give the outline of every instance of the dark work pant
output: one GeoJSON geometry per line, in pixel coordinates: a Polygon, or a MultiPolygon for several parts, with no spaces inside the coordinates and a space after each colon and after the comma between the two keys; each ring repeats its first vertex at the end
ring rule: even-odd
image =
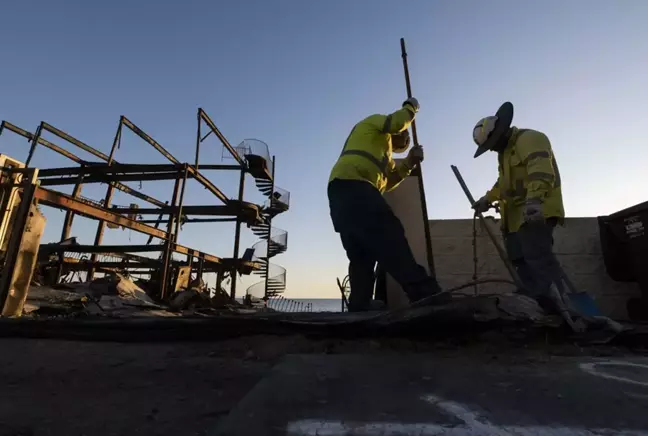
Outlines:
{"type": "Polygon", "coordinates": [[[526,288],[526,293],[530,296],[539,300],[548,298],[551,284],[555,284],[562,292],[563,288],[563,271],[553,251],[553,233],[556,223],[556,219],[551,219],[542,222],[525,224],[516,232],[505,234],[506,247],[508,255],[526,288]]]}
{"type": "Polygon", "coordinates": [[[406,292],[410,287],[430,280],[425,268],[417,264],[405,235],[404,228],[387,203],[380,192],[367,182],[351,180],[341,180],[337,179],[328,184],[328,193],[330,212],[335,231],[339,233],[349,261],[349,278],[351,289],[349,300],[349,307],[351,311],[367,310],[370,304],[375,281],[374,270],[376,262],[400,284],[406,292]]]}

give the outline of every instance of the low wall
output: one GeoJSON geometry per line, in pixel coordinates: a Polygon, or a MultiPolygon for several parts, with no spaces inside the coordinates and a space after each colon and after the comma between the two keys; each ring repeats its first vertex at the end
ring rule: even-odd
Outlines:
{"type": "MultiPolygon", "coordinates": [[[[637,284],[615,282],[607,276],[603,262],[596,218],[568,218],[564,227],[558,227],[555,233],[555,251],[566,273],[578,289],[589,292],[596,300],[605,314],[617,319],[627,319],[626,303],[629,298],[641,296],[637,284]]],[[[472,280],[474,267],[472,238],[473,232],[473,221],[468,219],[458,220],[430,220],[430,227],[436,274],[443,288],[455,286],[472,280]]],[[[508,272],[498,255],[485,230],[477,222],[477,278],[509,278],[508,272]]],[[[497,293],[515,289],[511,286],[486,284],[478,286],[477,293],[497,293]]],[[[500,239],[499,222],[488,218],[489,224],[500,239]]],[[[471,287],[461,292],[472,293],[476,290],[471,287]]]]}

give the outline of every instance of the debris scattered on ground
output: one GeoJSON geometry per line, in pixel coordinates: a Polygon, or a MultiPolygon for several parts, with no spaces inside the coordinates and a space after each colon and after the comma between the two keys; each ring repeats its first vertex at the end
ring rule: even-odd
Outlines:
{"type": "Polygon", "coordinates": [[[114,272],[88,282],[65,283],[49,286],[33,282],[28,295],[24,311],[25,315],[42,317],[57,316],[76,316],[125,317],[158,316],[165,317],[192,314],[200,315],[200,311],[211,313],[216,309],[228,310],[241,305],[236,302],[232,302],[224,291],[218,292],[209,289],[202,280],[185,281],[189,288],[180,289],[172,295],[168,303],[159,301],[150,296],[154,288],[149,281],[139,279],[134,281],[127,275],[114,272]],[[211,298],[210,293],[214,294],[211,298]]]}

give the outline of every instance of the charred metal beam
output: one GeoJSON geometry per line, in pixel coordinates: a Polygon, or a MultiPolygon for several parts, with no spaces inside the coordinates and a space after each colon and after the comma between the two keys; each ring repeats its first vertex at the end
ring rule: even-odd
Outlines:
{"type": "MultiPolygon", "coordinates": [[[[58,153],[79,164],[84,164],[90,167],[95,167],[102,168],[105,164],[101,163],[87,162],[70,152],[64,149],[59,146],[39,137],[38,139],[38,143],[58,153]]],[[[114,182],[115,188],[142,200],[158,206],[162,206],[166,203],[135,190],[125,185],[118,182],[114,182]]],[[[0,131],[5,128],[10,131],[24,137],[32,142],[34,135],[31,133],[26,131],[4,120],[0,126],[0,131]]],[[[72,167],[63,174],[78,174],[83,171],[77,167],[72,167]]],[[[51,170],[46,169],[40,171],[46,171],[46,172],[51,170]]]]}
{"type": "MultiPolygon", "coordinates": [[[[68,210],[65,215],[63,227],[61,237],[61,241],[65,240],[69,237],[74,219],[74,213],[68,210]]],[[[76,198],[80,195],[83,184],[83,175],[79,175],[76,179],[77,179],[72,193],[72,197],[76,198]]]]}
{"type": "MultiPolygon", "coordinates": [[[[99,207],[83,202],[68,195],[42,188],[37,188],[34,197],[38,199],[41,204],[54,207],[65,210],[72,210],[77,214],[85,216],[89,218],[100,219],[146,234],[162,239],[166,239],[166,232],[138,222],[99,207]]],[[[172,244],[172,251],[183,254],[190,254],[196,257],[203,258],[206,262],[215,263],[221,263],[221,258],[178,244],[172,244]]],[[[122,246],[129,251],[137,251],[138,246],[122,246]],[[136,247],[135,250],[131,248],[136,247]]],[[[106,246],[113,252],[118,251],[114,246],[106,246]]],[[[66,246],[64,251],[72,251],[72,246],[66,246]]],[[[99,246],[97,252],[107,247],[99,246]]],[[[160,247],[156,251],[160,251],[164,247],[160,247]]],[[[147,245],[142,247],[156,247],[147,245]]]]}
{"type": "Polygon", "coordinates": [[[195,167],[189,167],[188,169],[191,176],[200,183],[207,189],[224,203],[226,204],[230,201],[225,194],[221,191],[210,181],[201,174],[199,172],[195,167]]]}
{"type": "MultiPolygon", "coordinates": [[[[166,172],[162,173],[144,173],[122,174],[105,174],[85,177],[83,181],[84,184],[97,183],[109,183],[120,181],[128,182],[129,181],[148,181],[173,180],[178,177],[178,172],[166,172]]],[[[78,176],[75,177],[45,178],[41,180],[41,186],[50,186],[69,185],[76,184],[78,180],[78,176]]]]}
{"type": "MultiPolygon", "coordinates": [[[[211,119],[203,109],[199,108],[198,110],[199,116],[209,127],[214,134],[216,135],[223,145],[230,153],[233,157],[242,167],[247,168],[246,162],[240,157],[238,153],[219,130],[211,119]]],[[[205,139],[202,137],[201,141],[205,139]]]]}
{"type": "Polygon", "coordinates": [[[66,167],[43,169],[41,170],[42,174],[38,177],[70,176],[82,174],[89,176],[93,175],[114,174],[155,173],[162,172],[177,172],[183,169],[182,164],[124,164],[114,163],[110,165],[104,163],[82,167],[66,167]]]}
{"type": "MultiPolygon", "coordinates": [[[[72,153],[44,139],[39,137],[38,139],[38,143],[60,154],[77,163],[81,164],[85,162],[85,161],[72,153]]],[[[7,121],[3,121],[0,127],[0,132],[5,128],[10,131],[24,137],[30,141],[33,141],[34,135],[27,131],[18,127],[7,121]]]]}
{"type": "Polygon", "coordinates": [[[72,210],[73,212],[86,217],[102,220],[128,228],[146,234],[165,239],[165,232],[130,219],[118,214],[76,199],[68,195],[43,188],[38,188],[35,193],[35,197],[43,204],[65,210],[72,210]]]}
{"type": "MultiPolygon", "coordinates": [[[[159,225],[166,221],[163,220],[164,216],[164,214],[159,214],[157,219],[154,223],[154,228],[159,228],[159,225]]],[[[149,237],[146,243],[148,245],[150,245],[153,239],[153,236],[149,236],[149,237]]],[[[168,205],[168,202],[166,202],[164,206],[168,205]]],[[[144,221],[140,220],[140,222],[146,222],[144,221]]]]}
{"type": "MultiPolygon", "coordinates": [[[[159,297],[163,300],[166,296],[170,285],[171,278],[170,271],[171,255],[172,249],[171,245],[175,242],[173,236],[173,226],[176,215],[171,213],[167,225],[166,237],[164,243],[164,249],[162,257],[162,268],[160,272],[161,279],[160,282],[160,293],[159,297]]],[[[176,179],[171,200],[171,208],[176,210],[181,187],[181,183],[183,189],[186,182],[186,176],[184,180],[179,178],[176,179]]]]}
{"type": "MultiPolygon", "coordinates": [[[[237,219],[235,229],[233,256],[236,262],[237,258],[238,260],[240,245],[241,219],[237,219]]],[[[240,174],[239,186],[238,199],[238,204],[242,203],[244,194],[245,180],[245,175],[246,173],[244,169],[241,169],[240,174]]],[[[233,301],[236,296],[236,287],[237,283],[235,271],[233,271],[232,276],[232,280],[230,297],[233,301]]],[[[270,240],[268,240],[268,246],[270,246],[270,240]]]]}
{"type": "MultiPolygon", "coordinates": [[[[182,224],[191,223],[208,223],[231,222],[236,222],[238,218],[194,218],[192,219],[186,219],[182,221],[182,224]]],[[[144,220],[141,219],[137,222],[149,224],[163,223],[167,223],[169,220],[162,220],[158,219],[144,220]]],[[[186,215],[186,210],[184,212],[186,215]]]]}
{"type": "Polygon", "coordinates": [[[115,188],[130,195],[140,199],[154,205],[161,207],[165,206],[167,203],[156,199],[133,189],[126,185],[122,184],[118,182],[114,182],[115,188]]]}
{"type": "Polygon", "coordinates": [[[213,164],[208,164],[204,165],[200,165],[200,170],[241,170],[241,167],[238,165],[233,165],[213,164]]]}
{"type": "Polygon", "coordinates": [[[75,138],[63,131],[53,126],[48,123],[43,121],[41,124],[41,128],[61,138],[83,150],[102,160],[107,161],[109,160],[109,157],[100,151],[94,148],[75,138]]]}
{"type": "Polygon", "coordinates": [[[88,259],[86,260],[81,260],[72,262],[68,261],[63,262],[66,270],[70,271],[74,271],[78,270],[82,271],[86,270],[90,267],[96,269],[108,268],[115,269],[140,270],[151,270],[156,268],[157,266],[152,263],[148,264],[142,264],[135,262],[104,261],[93,261],[88,259]]]}
{"type": "MultiPolygon", "coordinates": [[[[106,165],[110,167],[115,163],[114,159],[114,154],[121,140],[121,135],[124,116],[122,116],[118,125],[117,131],[115,135],[111,149],[110,155],[106,157],[106,165]]],[[[95,236],[94,245],[101,245],[105,228],[105,220],[99,219],[95,236]]],[[[106,192],[103,203],[104,208],[108,208],[111,204],[112,198],[114,194],[114,184],[109,183],[106,192]]],[[[88,270],[87,277],[88,282],[92,280],[95,272],[95,268],[91,266],[88,270]]],[[[91,254],[91,261],[96,262],[96,254],[91,254]]]]}
{"type": "Polygon", "coordinates": [[[208,254],[183,246],[179,244],[174,244],[174,251],[178,253],[185,254],[204,259],[204,261],[209,263],[220,264],[222,259],[216,256],[208,254]]]}
{"type": "MultiPolygon", "coordinates": [[[[259,210],[257,206],[251,203],[241,202],[241,205],[236,206],[218,205],[191,205],[183,206],[182,212],[186,215],[211,216],[239,216],[252,215],[256,216],[259,210]]],[[[109,210],[115,211],[121,214],[131,214],[135,213],[145,215],[163,214],[166,215],[175,214],[179,211],[177,207],[167,206],[156,208],[140,208],[120,207],[114,206],[109,210]]]]}
{"type": "Polygon", "coordinates": [[[169,152],[161,145],[128,119],[122,115],[122,123],[128,127],[132,131],[142,139],[148,143],[164,156],[170,161],[177,164],[181,163],[169,152]]]}
{"type": "MultiPolygon", "coordinates": [[[[181,219],[183,210],[184,196],[186,188],[188,173],[188,164],[185,164],[185,168],[183,174],[183,178],[182,183],[179,200],[175,213],[173,217],[175,220],[175,226],[173,238],[173,242],[177,242],[181,226],[181,219]]],[[[170,218],[168,225],[172,225],[172,221],[170,218]]]]}
{"type": "Polygon", "coordinates": [[[52,252],[58,252],[91,253],[96,253],[109,255],[120,254],[118,255],[140,252],[158,252],[162,250],[163,246],[145,245],[103,245],[99,246],[91,245],[69,245],[47,244],[41,245],[41,250],[52,252]]]}

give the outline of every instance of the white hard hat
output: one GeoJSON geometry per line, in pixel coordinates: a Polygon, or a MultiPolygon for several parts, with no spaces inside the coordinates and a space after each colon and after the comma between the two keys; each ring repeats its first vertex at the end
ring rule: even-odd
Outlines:
{"type": "Polygon", "coordinates": [[[493,150],[496,145],[500,142],[511,126],[514,110],[513,106],[511,102],[505,102],[500,107],[494,116],[489,116],[481,119],[476,125],[473,130],[473,139],[478,147],[474,157],[477,157],[489,150],[493,150]]]}
{"type": "Polygon", "coordinates": [[[495,128],[498,117],[496,116],[489,116],[481,119],[475,126],[473,132],[473,139],[477,146],[483,146],[495,128]]]}

